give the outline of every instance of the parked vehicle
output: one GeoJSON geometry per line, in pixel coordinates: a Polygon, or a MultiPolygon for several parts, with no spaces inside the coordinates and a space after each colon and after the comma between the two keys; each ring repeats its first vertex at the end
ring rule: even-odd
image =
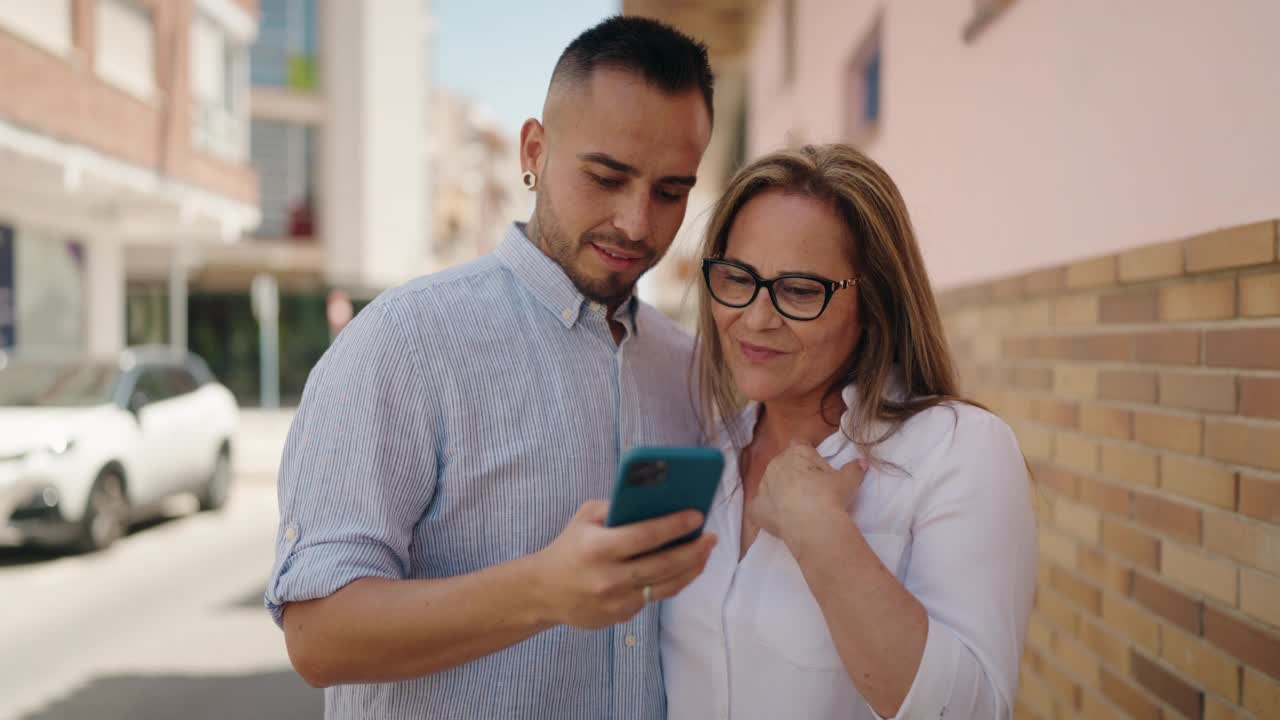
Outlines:
{"type": "Polygon", "coordinates": [[[0,542],[68,546],[88,551],[105,548],[124,535],[132,523],[156,515],[165,499],[181,493],[195,493],[202,510],[216,510],[226,502],[230,489],[232,440],[240,411],[232,394],[214,378],[199,357],[161,347],[138,347],[107,359],[37,357],[0,354],[0,542]]]}

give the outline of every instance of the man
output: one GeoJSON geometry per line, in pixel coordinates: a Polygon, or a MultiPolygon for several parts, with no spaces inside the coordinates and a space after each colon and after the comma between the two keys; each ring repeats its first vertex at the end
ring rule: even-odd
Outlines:
{"type": "Polygon", "coordinates": [[[700,435],[688,389],[691,340],[673,324],[631,295],[637,279],[663,256],[679,227],[711,129],[712,80],[704,46],[662,24],[638,18],[613,18],[584,33],[566,48],[554,72],[540,122],[529,119],[520,133],[525,185],[537,193],[533,219],[511,227],[496,254],[387,292],[358,315],[311,374],[286,447],[280,478],[281,525],[266,603],[283,628],[292,664],[312,685],[325,686],[327,718],[660,718],[664,713],[655,601],[674,595],[701,572],[715,538],[645,555],[699,525],[694,512],[618,528],[603,527],[607,498],[621,453],[634,446],[692,444],[700,435]]]}

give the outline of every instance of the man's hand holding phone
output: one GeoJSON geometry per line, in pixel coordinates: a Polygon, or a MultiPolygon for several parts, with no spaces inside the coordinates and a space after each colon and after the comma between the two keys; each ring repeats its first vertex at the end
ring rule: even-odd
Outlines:
{"type": "Polygon", "coordinates": [[[587,629],[603,628],[629,620],[642,610],[647,601],[658,601],[674,596],[700,574],[716,541],[714,534],[704,533],[695,540],[659,550],[699,529],[703,522],[702,512],[685,510],[616,527],[605,527],[610,503],[602,500],[592,500],[583,504],[556,540],[535,556],[538,565],[535,596],[543,609],[547,622],[587,629]]]}

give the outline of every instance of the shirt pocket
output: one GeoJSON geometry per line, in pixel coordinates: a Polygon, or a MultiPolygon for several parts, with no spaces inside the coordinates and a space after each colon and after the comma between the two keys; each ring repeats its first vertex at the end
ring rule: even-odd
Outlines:
{"type": "MultiPolygon", "coordinates": [[[[809,587],[797,562],[785,546],[779,543],[760,590],[754,621],[755,640],[794,667],[812,670],[840,670],[842,664],[821,608],[809,587]]],[[[906,544],[906,537],[897,533],[863,534],[868,544],[892,573],[897,567],[906,544]]]]}

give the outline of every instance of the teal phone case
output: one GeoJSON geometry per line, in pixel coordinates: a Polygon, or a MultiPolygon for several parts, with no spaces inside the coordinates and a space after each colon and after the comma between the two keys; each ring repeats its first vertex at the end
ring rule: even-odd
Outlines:
{"type": "MultiPolygon", "coordinates": [[[[680,511],[694,509],[706,515],[714,498],[723,470],[724,460],[721,452],[716,448],[647,446],[636,448],[627,453],[620,463],[606,524],[611,527],[654,518],[680,511]]],[[[659,549],[690,541],[699,537],[702,527],[659,549]]]]}

